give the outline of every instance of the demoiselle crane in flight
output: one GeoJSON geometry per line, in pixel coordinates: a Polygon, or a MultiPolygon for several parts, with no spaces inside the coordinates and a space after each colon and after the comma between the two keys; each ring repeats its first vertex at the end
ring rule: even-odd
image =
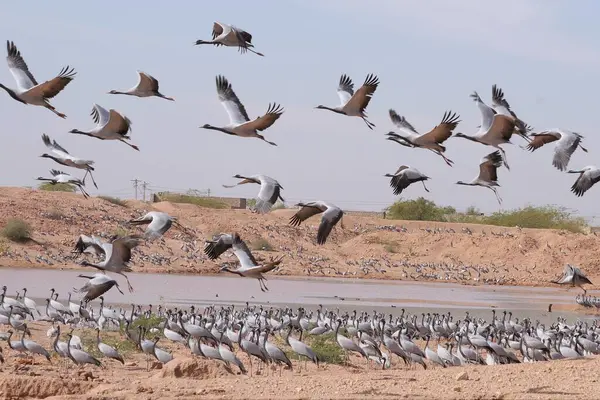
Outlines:
{"type": "Polygon", "coordinates": [[[90,114],[96,124],[96,127],[87,131],[83,131],[76,129],[72,129],[70,133],[83,135],[96,138],[102,140],[118,140],[139,151],[138,147],[126,141],[131,139],[128,135],[131,129],[131,121],[126,117],[113,109],[107,110],[95,103],[90,114]]]}
{"type": "Polygon", "coordinates": [[[260,174],[247,177],[237,174],[233,177],[235,178],[243,180],[234,185],[221,185],[226,188],[232,188],[236,186],[248,183],[255,183],[260,185],[260,190],[256,199],[256,204],[252,211],[262,214],[269,212],[278,199],[284,201],[280,193],[283,188],[276,180],[268,176],[260,174]]]}
{"type": "Polygon", "coordinates": [[[344,213],[340,208],[330,203],[323,201],[312,201],[314,202],[299,203],[295,205],[302,208],[290,218],[290,226],[299,226],[302,222],[315,215],[323,213],[317,235],[317,244],[324,245],[333,228],[342,218],[344,213]]]}
{"type": "Polygon", "coordinates": [[[116,286],[117,290],[122,294],[124,294],[119,287],[118,283],[113,279],[106,275],[102,273],[97,273],[91,276],[81,274],[77,277],[89,279],[84,286],[79,289],[73,288],[74,292],[79,293],[86,293],[82,301],[86,304],[104,294],[114,286],[116,286]]]}
{"type": "Polygon", "coordinates": [[[88,199],[89,195],[84,189],[85,183],[81,180],[72,176],[72,175],[66,173],[58,170],[52,169],[49,173],[54,177],[50,178],[38,177],[37,180],[44,181],[48,182],[53,185],[61,183],[74,185],[76,187],[80,190],[84,197],[88,199]]]}
{"type": "Polygon", "coordinates": [[[402,193],[403,190],[413,183],[422,182],[425,191],[429,192],[425,184],[426,179],[427,180],[431,178],[423,174],[415,168],[403,165],[393,174],[386,174],[383,176],[391,178],[390,182],[390,186],[394,189],[394,195],[398,195],[402,193]]]}
{"type": "Polygon", "coordinates": [[[102,242],[101,244],[94,243],[90,245],[96,247],[97,251],[104,253],[104,259],[100,262],[95,264],[84,260],[79,265],[92,267],[102,271],[109,271],[120,275],[126,278],[129,291],[132,292],[133,288],[130,283],[128,277],[122,272],[131,272],[131,268],[127,264],[131,259],[131,250],[140,244],[140,236],[132,235],[118,238],[109,243],[102,242]]]}
{"type": "MultiPolygon", "coordinates": [[[[206,240],[205,243],[204,252],[211,260],[215,260],[220,257],[223,253],[232,248],[233,242],[233,235],[231,234],[222,233],[214,236],[211,240],[206,240]]],[[[255,264],[256,261],[250,252],[251,259],[255,264]]]]}
{"type": "Polygon", "coordinates": [[[502,164],[502,158],[499,151],[495,151],[482,158],[480,162],[480,171],[478,176],[470,182],[459,181],[455,183],[459,185],[478,186],[485,187],[493,191],[500,205],[502,201],[497,192],[496,187],[499,187],[497,174],[497,170],[502,164]]]}
{"type": "Polygon", "coordinates": [[[389,115],[391,120],[399,129],[400,133],[390,132],[386,135],[387,139],[408,147],[414,147],[427,149],[442,157],[448,166],[452,166],[453,161],[449,159],[443,154],[447,148],[441,144],[451,136],[453,131],[460,121],[458,115],[449,111],[445,112],[440,124],[436,126],[430,131],[424,134],[419,134],[415,128],[407,121],[405,117],[397,114],[395,110],[389,109],[389,115]]]}
{"type": "Polygon", "coordinates": [[[480,111],[482,120],[478,131],[473,135],[466,135],[462,133],[456,133],[453,137],[460,137],[478,143],[496,148],[502,153],[504,165],[509,169],[505,151],[500,145],[510,143],[510,139],[515,130],[515,118],[509,115],[498,113],[483,102],[477,92],[470,95],[476,103],[480,111]]]}
{"type": "Polygon", "coordinates": [[[557,141],[554,150],[554,156],[552,162],[553,166],[561,171],[565,171],[572,155],[577,149],[579,147],[585,152],[589,151],[581,145],[581,143],[583,136],[575,132],[556,128],[535,133],[529,135],[533,138],[526,148],[532,152],[546,144],[557,141]]]}
{"type": "Polygon", "coordinates": [[[265,55],[253,49],[254,45],[251,43],[252,39],[252,35],[249,33],[233,26],[218,22],[214,22],[212,33],[212,40],[208,41],[202,40],[196,40],[195,45],[210,44],[217,46],[238,47],[238,49],[242,54],[248,51],[252,52],[260,56],[264,56],[265,55]]]}
{"type": "Polygon", "coordinates": [[[584,292],[584,294],[587,293],[586,289],[581,285],[586,284],[593,284],[585,274],[581,270],[581,269],[570,264],[567,264],[564,270],[562,277],[556,281],[552,281],[552,283],[564,285],[569,285],[572,287],[579,286],[584,292]]]}
{"type": "Polygon", "coordinates": [[[76,157],[69,154],[68,151],[58,144],[55,140],[51,140],[47,134],[43,134],[42,139],[46,147],[50,149],[52,154],[44,153],[39,157],[45,158],[49,158],[62,165],[74,168],[81,169],[87,171],[82,180],[85,185],[85,180],[86,179],[88,172],[96,189],[98,187],[93,177],[92,171],[94,171],[93,160],[87,160],[76,157]]]}
{"type": "Polygon", "coordinates": [[[492,87],[492,107],[495,113],[512,117],[515,125],[514,133],[520,136],[527,141],[531,141],[527,134],[531,128],[523,121],[519,118],[518,118],[516,114],[511,108],[505,97],[503,90],[495,84],[492,87]]]}
{"type": "Polygon", "coordinates": [[[39,84],[29,70],[27,65],[14,43],[7,40],[7,50],[8,54],[7,59],[8,67],[15,80],[17,85],[16,89],[9,88],[0,83],[0,87],[4,89],[13,99],[25,104],[40,106],[47,108],[61,118],[66,118],[65,114],[59,112],[50,104],[49,99],[53,98],[59,93],[74,79],[76,72],[68,66],[62,69],[60,73],[52,79],[39,84]]]}
{"type": "Polygon", "coordinates": [[[164,235],[171,227],[176,222],[177,218],[169,215],[167,213],[155,211],[151,211],[142,216],[142,217],[130,220],[129,223],[133,225],[144,225],[148,224],[144,234],[147,239],[156,239],[164,235]]]}
{"type": "Polygon", "coordinates": [[[341,104],[335,108],[319,105],[315,108],[328,110],[343,115],[360,117],[371,130],[376,125],[367,120],[367,115],[365,111],[371,99],[379,84],[378,76],[371,74],[367,76],[362,86],[354,93],[354,83],[347,75],[343,74],[340,79],[337,91],[341,104]]]}
{"type": "Polygon", "coordinates": [[[569,170],[568,173],[576,173],[580,174],[574,184],[572,185],[571,190],[576,196],[581,197],[586,192],[595,184],[600,181],[600,169],[594,166],[587,166],[580,170],[569,170]]]}
{"type": "Polygon", "coordinates": [[[118,94],[134,96],[139,97],[157,97],[172,101],[174,101],[174,98],[166,96],[159,92],[159,84],[157,79],[150,75],[146,73],[141,71],[137,71],[138,75],[138,80],[137,85],[125,91],[112,90],[107,93],[110,94],[118,94]]]}
{"type": "Polygon", "coordinates": [[[232,250],[240,262],[240,266],[236,269],[231,269],[227,266],[222,266],[219,272],[229,272],[243,277],[254,278],[258,280],[262,292],[269,291],[265,283],[266,279],[263,274],[271,271],[277,267],[281,262],[284,256],[274,259],[272,258],[270,261],[262,265],[257,265],[252,255],[250,250],[237,233],[232,234],[232,250]]]}
{"type": "Polygon", "coordinates": [[[224,107],[229,117],[230,123],[222,127],[218,127],[207,124],[201,126],[201,128],[220,131],[227,134],[242,137],[251,137],[258,138],[272,145],[277,146],[274,142],[267,141],[259,132],[265,130],[274,124],[280,117],[283,112],[283,108],[279,105],[275,103],[269,105],[267,111],[264,115],[253,120],[250,120],[245,108],[233,90],[231,85],[224,76],[216,76],[216,85],[219,100],[224,107]]]}

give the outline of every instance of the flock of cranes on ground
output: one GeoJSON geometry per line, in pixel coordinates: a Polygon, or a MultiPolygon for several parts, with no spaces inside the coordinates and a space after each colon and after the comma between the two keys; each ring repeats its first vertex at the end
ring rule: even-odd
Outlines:
{"type": "Polygon", "coordinates": [[[186,348],[194,356],[222,362],[246,375],[248,370],[238,355],[243,352],[247,357],[250,375],[253,371],[253,360],[259,363],[257,369],[270,364],[290,370],[303,368],[299,361],[295,367],[289,356],[313,362],[318,367],[325,357],[311,348],[306,338],[330,333],[344,355],[344,363],[349,364],[349,354],[353,353],[363,358],[367,369],[374,363],[384,369],[400,365],[444,368],[469,364],[489,365],[579,358],[600,353],[600,329],[596,320],[591,324],[579,320],[570,326],[560,316],[548,329],[538,321],[513,319],[511,312],[504,311],[500,318],[493,309],[491,321],[472,317],[467,313],[461,320],[450,313],[408,314],[403,308],[400,315],[373,313],[344,312],[319,308],[311,312],[301,307],[295,312],[289,307],[246,306],[241,308],[208,306],[201,312],[194,306],[184,309],[165,309],[160,305],[156,311],[151,304],[144,311],[140,305],[132,304],[130,310],[106,308],[102,296],[99,309],[95,309],[82,301],[74,304],[69,297],[67,306],[58,301],[58,294],[52,289],[43,312],[24,290],[14,298],[7,297],[5,285],[0,295],[0,325],[8,326],[8,331],[0,336],[14,352],[32,356],[41,356],[51,362],[51,351],[77,365],[106,365],[109,358],[124,365],[124,358],[117,348],[102,342],[100,331],[114,335],[120,326],[126,340],[131,341],[137,350],[146,355],[146,369],[151,358],[164,365],[174,358],[171,352],[156,345],[162,336],[174,346],[186,348]],[[50,351],[32,339],[28,324],[51,323],[46,335],[53,340],[50,351]],[[81,337],[74,333],[74,329],[95,329],[95,347],[101,359],[90,354],[90,344],[83,343],[81,337]],[[71,328],[66,341],[61,341],[62,325],[71,328]],[[153,339],[146,339],[146,335],[153,335],[153,339]],[[432,341],[438,342],[435,349],[432,341]]]}

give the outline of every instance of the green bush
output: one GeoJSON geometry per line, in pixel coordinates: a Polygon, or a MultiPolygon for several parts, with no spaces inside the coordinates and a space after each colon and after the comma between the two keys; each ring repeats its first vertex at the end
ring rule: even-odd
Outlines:
{"type": "Polygon", "coordinates": [[[180,203],[193,204],[201,207],[217,209],[227,209],[232,207],[226,203],[221,201],[214,198],[208,197],[203,197],[171,193],[161,193],[159,197],[161,201],[167,201],[175,203],[180,203]]]}
{"type": "Polygon", "coordinates": [[[416,200],[398,201],[386,209],[386,218],[393,219],[450,222],[479,224],[512,227],[518,226],[524,228],[555,229],[561,229],[581,233],[586,231],[587,224],[584,218],[574,216],[563,208],[552,206],[529,206],[517,209],[496,212],[488,216],[482,215],[479,209],[473,206],[468,207],[465,213],[457,213],[453,207],[439,207],[434,202],[421,198],[416,200]]]}
{"type": "Polygon", "coordinates": [[[2,236],[12,241],[17,242],[26,242],[31,239],[31,228],[29,224],[23,220],[14,218],[7,221],[4,227],[1,232],[2,236]]]}
{"type": "Polygon", "coordinates": [[[386,209],[386,218],[389,219],[411,220],[426,221],[447,221],[447,215],[455,214],[456,210],[452,207],[439,207],[433,202],[422,197],[415,200],[401,200],[396,202],[386,209]]]}
{"type": "Polygon", "coordinates": [[[42,183],[37,187],[41,190],[47,191],[51,191],[66,192],[73,193],[76,191],[76,187],[74,185],[66,183],[62,183],[52,184],[48,182],[43,182],[45,183],[42,183]]]}
{"type": "Polygon", "coordinates": [[[119,206],[123,207],[127,207],[127,205],[126,201],[116,197],[106,196],[98,196],[98,198],[119,206]]]}
{"type": "Polygon", "coordinates": [[[523,208],[505,211],[496,212],[489,216],[484,217],[482,220],[484,224],[500,226],[518,226],[524,228],[557,229],[561,229],[580,233],[584,232],[587,226],[585,219],[580,217],[576,217],[564,209],[552,206],[544,206],[540,207],[528,206],[523,208]]]}

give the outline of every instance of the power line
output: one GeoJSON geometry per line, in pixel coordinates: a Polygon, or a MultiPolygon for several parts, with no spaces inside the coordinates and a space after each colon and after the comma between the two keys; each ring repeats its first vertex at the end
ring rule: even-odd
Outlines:
{"type": "Polygon", "coordinates": [[[140,182],[141,181],[136,178],[132,180],[134,189],[135,191],[135,198],[137,201],[138,197],[138,185],[140,182]]]}
{"type": "Polygon", "coordinates": [[[148,182],[144,181],[143,181],[142,185],[143,195],[143,201],[146,201],[146,190],[148,186],[148,182]]]}

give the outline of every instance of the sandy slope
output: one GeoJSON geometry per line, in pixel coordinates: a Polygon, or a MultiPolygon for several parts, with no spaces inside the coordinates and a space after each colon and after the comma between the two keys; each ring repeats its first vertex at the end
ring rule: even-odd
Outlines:
{"type": "MultiPolygon", "coordinates": [[[[97,198],[86,200],[79,195],[15,188],[0,188],[0,227],[11,217],[21,218],[32,224],[34,242],[20,245],[0,238],[0,265],[7,266],[61,268],[75,268],[80,258],[72,255],[71,250],[79,234],[98,234],[106,237],[128,231],[141,233],[141,228],[129,227],[126,221],[154,208],[178,217],[187,230],[187,234],[175,228],[167,233],[165,242],[142,246],[137,249],[133,262],[134,271],[211,274],[217,271],[217,264],[207,259],[202,252],[203,240],[216,233],[238,231],[247,242],[266,241],[274,251],[256,251],[263,259],[285,253],[285,262],[274,274],[285,275],[344,276],[391,279],[443,280],[475,284],[480,283],[531,285],[548,285],[550,280],[559,275],[567,261],[580,265],[593,281],[600,276],[600,253],[599,238],[594,234],[584,235],[559,231],[493,227],[477,225],[383,220],[379,218],[348,215],[343,218],[344,227],[335,229],[325,246],[315,246],[315,237],[319,219],[314,217],[299,228],[290,227],[287,222],[295,210],[277,210],[267,215],[256,215],[244,210],[213,210],[186,204],[129,202],[127,207],[122,207],[97,198]]],[[[229,254],[222,262],[236,260],[229,254]]]]}

